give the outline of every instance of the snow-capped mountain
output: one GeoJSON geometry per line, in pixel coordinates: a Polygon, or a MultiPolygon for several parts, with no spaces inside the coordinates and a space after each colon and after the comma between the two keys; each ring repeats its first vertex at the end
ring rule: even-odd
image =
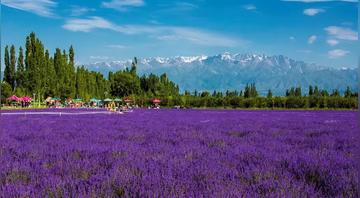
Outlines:
{"type": "MultiPolygon", "coordinates": [[[[258,90],[264,95],[268,89],[272,89],[275,94],[284,94],[285,90],[293,86],[300,86],[306,91],[309,85],[317,85],[322,88],[330,91],[333,89],[345,90],[346,86],[357,87],[358,78],[356,70],[344,68],[340,69],[335,69],[306,63],[302,61],[297,61],[281,55],[276,56],[272,56],[253,54],[237,54],[225,53],[213,56],[179,56],[167,58],[161,57],[138,59],[138,72],[140,75],[153,73],[158,74],[166,73],[170,79],[179,84],[182,91],[187,90],[209,91],[216,90],[242,90],[247,83],[256,83],[258,90]]],[[[123,61],[99,62],[85,65],[91,70],[102,72],[106,77],[109,71],[115,71],[123,69],[131,65],[131,60],[123,61]]]]}

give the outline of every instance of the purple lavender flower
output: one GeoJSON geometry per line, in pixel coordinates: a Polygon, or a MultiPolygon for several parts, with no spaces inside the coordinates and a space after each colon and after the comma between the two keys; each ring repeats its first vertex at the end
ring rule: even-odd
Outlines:
{"type": "MultiPolygon", "coordinates": [[[[127,114],[42,115],[0,115],[0,197],[153,197],[357,197],[358,191],[356,187],[358,183],[354,153],[356,146],[355,136],[357,131],[356,112],[350,111],[265,111],[207,110],[137,110],[127,114]]],[[[39,110],[45,112],[79,112],[79,110],[63,109],[39,110]]],[[[80,112],[95,111],[85,109],[80,112]]],[[[1,111],[7,113],[13,111],[1,111]]],[[[29,112],[40,112],[33,110],[29,112]]]]}

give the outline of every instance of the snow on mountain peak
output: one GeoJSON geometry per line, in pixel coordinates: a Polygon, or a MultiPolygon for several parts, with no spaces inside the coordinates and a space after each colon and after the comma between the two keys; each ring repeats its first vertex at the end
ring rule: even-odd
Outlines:
{"type": "MultiPolygon", "coordinates": [[[[219,67],[220,66],[224,66],[237,65],[243,67],[256,67],[256,66],[272,68],[283,72],[301,67],[308,67],[315,68],[315,65],[307,64],[301,61],[296,61],[287,57],[282,55],[274,56],[267,56],[263,54],[243,54],[235,53],[237,54],[232,54],[228,52],[224,52],[224,53],[213,56],[207,56],[203,55],[195,56],[186,56],[164,57],[142,58],[139,59],[139,67],[146,67],[151,68],[159,66],[172,67],[178,67],[183,65],[196,66],[200,64],[211,65],[219,67]]],[[[115,69],[116,68],[120,69],[128,67],[131,65],[132,60],[125,60],[121,61],[101,62],[89,64],[97,68],[106,67],[115,69]]]]}
{"type": "Polygon", "coordinates": [[[180,56],[176,58],[180,59],[182,62],[187,63],[191,63],[195,61],[202,61],[207,59],[207,56],[202,55],[200,56],[180,56]]]}
{"type": "Polygon", "coordinates": [[[163,64],[167,62],[167,58],[160,57],[156,57],[155,60],[160,63],[163,64]]]}
{"type": "Polygon", "coordinates": [[[228,52],[224,52],[226,53],[221,54],[221,60],[225,60],[229,61],[234,60],[232,54],[228,52]]]}
{"type": "MultiPolygon", "coordinates": [[[[256,83],[259,91],[265,94],[269,88],[273,89],[275,94],[283,94],[285,90],[293,86],[298,86],[300,82],[304,90],[310,85],[318,85],[326,89],[330,89],[336,87],[344,87],[348,86],[356,87],[357,79],[357,75],[353,75],[354,70],[342,68],[334,69],[326,67],[322,67],[315,64],[308,64],[302,61],[297,61],[285,56],[280,55],[276,56],[268,56],[260,54],[231,54],[226,52],[213,56],[180,56],[164,58],[165,57],[143,58],[139,58],[138,71],[140,75],[153,73],[159,75],[165,72],[175,83],[179,84],[182,90],[220,90],[239,89],[252,82],[256,83]]],[[[102,72],[106,76],[109,71],[119,71],[131,66],[132,59],[122,61],[100,62],[87,65],[90,70],[102,72]]]]}

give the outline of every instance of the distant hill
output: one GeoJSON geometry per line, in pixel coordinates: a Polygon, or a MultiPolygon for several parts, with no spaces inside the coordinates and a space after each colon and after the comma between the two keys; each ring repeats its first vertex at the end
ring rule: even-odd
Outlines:
{"type": "MultiPolygon", "coordinates": [[[[293,86],[301,86],[306,92],[309,85],[317,85],[321,88],[329,90],[336,89],[343,91],[347,86],[351,86],[355,90],[357,87],[358,77],[356,69],[346,69],[348,68],[337,69],[310,64],[301,61],[297,61],[281,55],[275,56],[271,56],[251,54],[236,54],[225,53],[213,56],[195,56],[187,57],[181,56],[166,58],[159,57],[139,59],[138,71],[141,75],[152,73],[157,74],[166,73],[170,79],[179,84],[182,91],[187,90],[209,91],[216,90],[242,90],[247,83],[256,83],[258,89],[260,93],[265,94],[271,88],[276,95],[283,95],[285,90],[293,86]]],[[[132,60],[126,60],[122,61],[98,62],[86,65],[89,69],[100,72],[107,76],[109,71],[116,71],[130,66],[132,60]]]]}

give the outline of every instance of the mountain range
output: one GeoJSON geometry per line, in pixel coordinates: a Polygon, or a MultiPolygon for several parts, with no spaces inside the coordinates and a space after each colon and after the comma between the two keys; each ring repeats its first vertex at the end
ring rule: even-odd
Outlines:
{"type": "MultiPolygon", "coordinates": [[[[196,90],[201,91],[211,91],[240,90],[244,88],[247,83],[255,83],[260,94],[265,95],[270,88],[275,95],[283,95],[287,89],[293,86],[301,86],[304,91],[307,91],[309,85],[316,85],[331,92],[334,88],[343,91],[348,85],[356,91],[358,80],[357,69],[345,68],[338,69],[306,63],[302,61],[298,61],[282,55],[272,56],[253,54],[238,54],[224,53],[213,56],[191,56],[159,57],[138,59],[138,72],[140,75],[153,73],[158,74],[166,73],[169,79],[177,83],[182,91],[187,90],[192,91],[196,90]]],[[[85,65],[88,69],[100,72],[107,76],[109,71],[117,71],[130,66],[132,60],[123,60],[119,61],[97,62],[85,65]]]]}

